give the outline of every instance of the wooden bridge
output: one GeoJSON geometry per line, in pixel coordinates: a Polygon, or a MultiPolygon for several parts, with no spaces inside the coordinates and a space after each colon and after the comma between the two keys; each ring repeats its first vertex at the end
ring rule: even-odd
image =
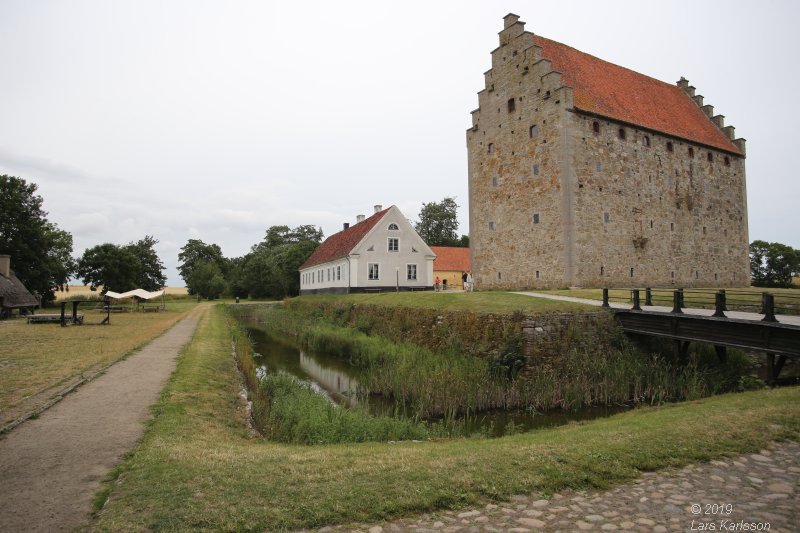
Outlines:
{"type": "Polygon", "coordinates": [[[800,357],[800,296],[781,294],[718,290],[658,289],[627,289],[603,289],[603,301],[566,297],[542,293],[524,293],[531,295],[574,301],[602,306],[611,310],[626,333],[672,339],[676,358],[684,359],[691,342],[713,344],[720,360],[725,361],[727,347],[765,353],[767,369],[767,382],[775,384],[787,357],[800,357]]]}

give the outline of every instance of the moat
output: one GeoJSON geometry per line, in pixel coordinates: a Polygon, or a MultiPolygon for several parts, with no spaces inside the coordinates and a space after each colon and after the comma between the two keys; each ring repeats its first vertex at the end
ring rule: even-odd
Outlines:
{"type": "MultiPolygon", "coordinates": [[[[377,395],[367,395],[359,385],[359,370],[344,360],[335,356],[298,348],[290,340],[275,337],[251,325],[246,328],[254,346],[254,359],[260,377],[269,373],[287,373],[309,384],[317,392],[343,408],[359,405],[365,406],[373,415],[386,415],[403,416],[392,399],[377,395]]],[[[520,432],[553,427],[577,421],[606,417],[630,409],[625,406],[585,407],[574,411],[555,410],[544,413],[524,410],[493,410],[460,417],[452,422],[463,424],[463,434],[468,435],[480,435],[498,437],[510,432],[520,432]]],[[[437,418],[427,422],[440,422],[437,418]]]]}

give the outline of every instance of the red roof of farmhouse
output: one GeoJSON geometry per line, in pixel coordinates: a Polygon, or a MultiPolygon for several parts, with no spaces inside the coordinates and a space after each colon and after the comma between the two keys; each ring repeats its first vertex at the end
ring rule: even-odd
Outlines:
{"type": "Polygon", "coordinates": [[[298,269],[303,269],[347,256],[365,236],[377,223],[388,212],[388,208],[374,214],[363,221],[332,235],[325,240],[298,269]]]}
{"type": "Polygon", "coordinates": [[[430,248],[436,255],[433,266],[433,271],[459,271],[466,272],[470,270],[470,249],[462,247],[453,247],[431,246],[430,248]]]}
{"type": "Polygon", "coordinates": [[[562,73],[562,84],[573,88],[573,101],[575,109],[606,117],[737,154],[742,153],[679,86],[666,83],[603,60],[547,38],[535,35],[533,43],[542,48],[542,57],[551,61],[553,69],[562,73]]]}

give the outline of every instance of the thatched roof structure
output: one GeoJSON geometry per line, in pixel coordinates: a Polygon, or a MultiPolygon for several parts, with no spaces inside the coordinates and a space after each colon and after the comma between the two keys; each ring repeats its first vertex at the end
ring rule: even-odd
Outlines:
{"type": "Polygon", "coordinates": [[[0,255],[0,311],[9,311],[13,309],[25,308],[38,306],[39,302],[34,295],[30,293],[10,268],[10,260],[9,256],[0,255]]]}

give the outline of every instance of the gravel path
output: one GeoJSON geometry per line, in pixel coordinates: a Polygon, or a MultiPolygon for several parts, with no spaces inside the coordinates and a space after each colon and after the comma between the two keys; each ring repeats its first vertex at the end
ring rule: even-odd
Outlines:
{"type": "Polygon", "coordinates": [[[70,531],[86,524],[94,496],[100,488],[101,481],[142,436],[149,411],[175,367],[178,352],[191,338],[203,308],[196,308],[191,314],[139,351],[109,368],[105,374],[79,388],[40,416],[21,425],[0,441],[0,531],[70,531]]]}
{"type": "Polygon", "coordinates": [[[326,527],[318,531],[366,531],[370,533],[413,531],[418,533],[466,531],[471,532],[494,531],[513,532],[548,531],[632,531],[651,532],[688,531],[747,531],[796,532],[800,530],[800,512],[798,498],[800,487],[800,442],[775,443],[758,453],[689,466],[679,470],[643,474],[638,480],[604,492],[563,492],[546,499],[537,494],[514,496],[511,501],[498,505],[491,504],[458,512],[445,512],[403,519],[387,523],[348,527],[326,527]]]}

